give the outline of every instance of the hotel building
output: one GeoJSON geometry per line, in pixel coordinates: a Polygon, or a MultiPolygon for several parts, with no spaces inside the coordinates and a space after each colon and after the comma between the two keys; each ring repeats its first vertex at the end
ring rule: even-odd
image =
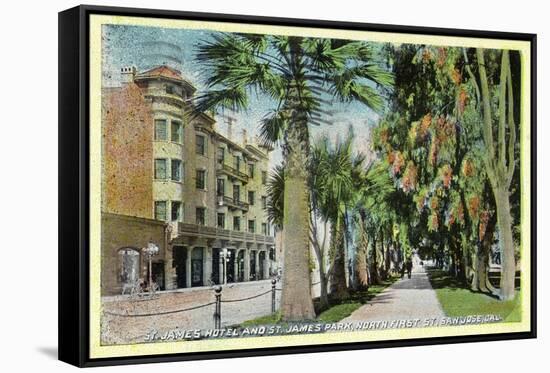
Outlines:
{"type": "Polygon", "coordinates": [[[160,253],[153,258],[152,277],[165,290],[203,286],[222,283],[259,280],[268,278],[276,268],[274,232],[268,221],[266,211],[267,202],[266,185],[269,168],[269,154],[272,149],[249,139],[244,131],[238,140],[218,130],[214,118],[207,114],[191,115],[190,99],[195,93],[195,87],[176,69],[163,65],[139,73],[133,68],[121,68],[121,87],[103,89],[102,105],[102,294],[120,294],[123,285],[139,278],[148,279],[148,263],[141,250],[150,240],[160,247],[160,253]]]}

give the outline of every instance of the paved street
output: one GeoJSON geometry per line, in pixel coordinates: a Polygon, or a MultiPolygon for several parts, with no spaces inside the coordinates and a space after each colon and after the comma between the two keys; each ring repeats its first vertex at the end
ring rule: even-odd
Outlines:
{"type": "Polygon", "coordinates": [[[411,280],[406,277],[394,283],[373,299],[366,304],[355,311],[347,318],[341,321],[345,322],[366,321],[385,321],[405,319],[444,317],[444,315],[435,292],[432,288],[426,273],[422,267],[418,266],[413,269],[411,280]]]}
{"type": "MultiPolygon", "coordinates": [[[[208,287],[201,287],[168,292],[161,292],[157,299],[130,301],[127,296],[119,296],[103,297],[102,301],[104,313],[102,319],[102,343],[113,344],[139,343],[144,341],[145,336],[153,327],[160,333],[178,328],[182,330],[193,329],[209,329],[214,328],[214,304],[198,309],[182,312],[142,317],[126,317],[116,316],[108,313],[123,314],[152,314],[160,312],[183,309],[210,303],[215,301],[214,291],[208,287]]],[[[271,313],[271,280],[223,285],[222,300],[226,301],[251,297],[265,292],[269,292],[257,298],[238,302],[222,303],[222,327],[233,325],[271,313]]],[[[281,292],[277,290],[277,308],[279,303],[281,292]]],[[[280,284],[276,284],[279,289],[280,284]]]]}

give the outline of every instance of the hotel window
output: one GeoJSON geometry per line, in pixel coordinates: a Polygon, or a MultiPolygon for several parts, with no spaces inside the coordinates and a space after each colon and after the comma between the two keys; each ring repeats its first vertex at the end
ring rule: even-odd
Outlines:
{"type": "Polygon", "coordinates": [[[262,185],[266,185],[267,183],[267,171],[262,171],[261,173],[262,181],[262,185]]]}
{"type": "Polygon", "coordinates": [[[200,135],[196,135],[196,153],[201,155],[205,155],[206,151],[206,143],[205,136],[200,135]]]}
{"type": "Polygon", "coordinates": [[[267,230],[267,225],[266,223],[262,223],[262,234],[264,235],[268,235],[267,230]]]}
{"type": "Polygon", "coordinates": [[[248,194],[248,202],[250,206],[251,204],[251,206],[255,204],[255,192],[253,191],[249,191],[248,194]]]}
{"type": "Polygon", "coordinates": [[[239,156],[234,156],[234,168],[238,171],[240,171],[240,162],[241,160],[239,156]]]}
{"type": "Polygon", "coordinates": [[[167,127],[166,120],[162,119],[160,120],[155,120],[155,140],[160,141],[166,141],[167,139],[167,127]]]}
{"type": "Polygon", "coordinates": [[[174,181],[181,181],[182,179],[182,161],[177,159],[172,159],[171,162],[171,179],[174,181]]]}
{"type": "Polygon", "coordinates": [[[219,147],[218,149],[217,158],[218,164],[224,164],[225,156],[225,149],[223,147],[219,147]]]}
{"type": "Polygon", "coordinates": [[[199,189],[206,189],[205,187],[206,171],[204,170],[197,170],[196,173],[196,188],[199,189]]]}
{"type": "Polygon", "coordinates": [[[154,210],[155,215],[155,219],[158,220],[165,221],[166,219],[166,208],[167,202],[165,201],[155,201],[155,212],[154,210]]]}
{"type": "Polygon", "coordinates": [[[255,167],[253,163],[249,163],[251,164],[248,164],[248,174],[250,178],[254,178],[254,175],[255,167]]]}
{"type": "Polygon", "coordinates": [[[261,197],[262,209],[267,209],[267,198],[266,196],[263,196],[261,197]]]}
{"type": "Polygon", "coordinates": [[[196,224],[199,225],[204,225],[206,224],[205,217],[206,213],[206,209],[203,207],[200,207],[196,208],[196,224]]]}
{"type": "Polygon", "coordinates": [[[166,93],[169,94],[174,94],[174,87],[171,85],[166,85],[166,93]]]}
{"type": "Polygon", "coordinates": [[[241,218],[236,216],[233,219],[233,230],[238,231],[242,230],[241,229],[240,225],[241,223],[241,218]]]}
{"type": "Polygon", "coordinates": [[[225,229],[225,214],[223,213],[218,213],[217,216],[217,227],[220,228],[225,229]]]}
{"type": "Polygon", "coordinates": [[[233,187],[233,199],[235,202],[239,202],[240,200],[240,186],[238,184],[234,184],[233,187]]]}
{"type": "Polygon", "coordinates": [[[248,223],[248,232],[250,233],[254,233],[255,231],[255,220],[249,220],[248,223]]]}
{"type": "Polygon", "coordinates": [[[181,211],[182,203],[178,201],[172,201],[171,206],[171,220],[174,221],[178,222],[181,221],[181,211]]]}
{"type": "Polygon", "coordinates": [[[171,121],[171,141],[174,142],[178,143],[182,143],[182,126],[181,122],[177,121],[171,121]]]}
{"type": "Polygon", "coordinates": [[[167,160],[165,159],[155,159],[155,170],[154,175],[155,179],[166,179],[167,177],[167,160]]]}

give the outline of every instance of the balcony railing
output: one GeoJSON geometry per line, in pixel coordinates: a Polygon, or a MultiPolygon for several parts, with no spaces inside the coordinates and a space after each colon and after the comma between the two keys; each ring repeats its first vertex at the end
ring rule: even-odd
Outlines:
{"type": "Polygon", "coordinates": [[[240,209],[244,211],[248,211],[249,207],[248,203],[237,200],[234,199],[228,196],[224,196],[218,195],[218,205],[221,206],[227,206],[230,208],[236,209],[240,209]]]}
{"type": "Polygon", "coordinates": [[[217,163],[217,172],[225,174],[229,176],[237,179],[244,183],[248,182],[249,177],[247,174],[240,171],[224,163],[218,162],[217,163]]]}
{"type": "Polygon", "coordinates": [[[243,241],[255,243],[274,245],[274,237],[251,233],[231,230],[221,228],[185,223],[178,223],[178,234],[186,236],[204,237],[218,239],[243,241]]]}

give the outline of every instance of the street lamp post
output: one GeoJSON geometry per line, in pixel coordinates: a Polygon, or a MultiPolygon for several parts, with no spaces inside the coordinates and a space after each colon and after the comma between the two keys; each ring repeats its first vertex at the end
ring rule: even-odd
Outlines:
{"type": "Polygon", "coordinates": [[[222,255],[223,271],[223,283],[226,284],[227,282],[227,263],[230,259],[231,255],[231,252],[226,248],[225,247],[222,251],[222,255]]]}
{"type": "Polygon", "coordinates": [[[149,294],[152,294],[153,289],[152,280],[152,257],[158,254],[159,252],[159,247],[150,240],[147,245],[143,250],[148,260],[149,271],[148,276],[148,288],[149,294]]]}

